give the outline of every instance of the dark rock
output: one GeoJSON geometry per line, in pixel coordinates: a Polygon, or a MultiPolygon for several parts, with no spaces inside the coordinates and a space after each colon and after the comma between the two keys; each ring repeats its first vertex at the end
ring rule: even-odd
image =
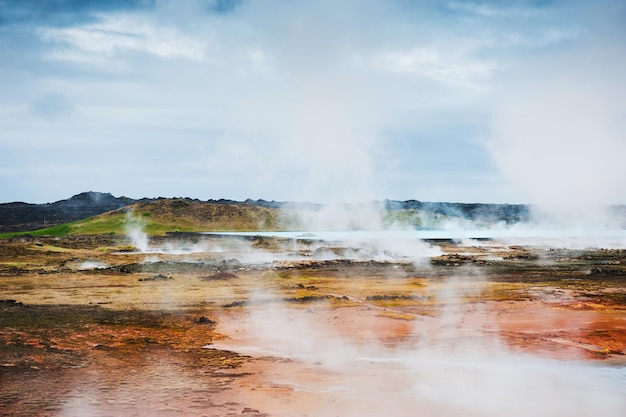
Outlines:
{"type": "Polygon", "coordinates": [[[150,277],[145,278],[141,278],[137,281],[143,282],[141,281],[166,281],[173,280],[174,278],[170,276],[168,276],[161,274],[157,274],[157,275],[150,277]]]}
{"type": "Polygon", "coordinates": [[[201,316],[198,320],[197,322],[198,324],[213,325],[217,324],[216,322],[204,316],[201,316]]]}
{"type": "Polygon", "coordinates": [[[224,308],[237,307],[242,307],[248,305],[248,302],[246,301],[235,301],[233,302],[232,302],[223,306],[224,308]]]}
{"type": "Polygon", "coordinates": [[[239,278],[238,276],[232,273],[226,272],[218,272],[218,273],[207,276],[203,276],[199,278],[202,280],[208,281],[215,280],[227,280],[239,278]]]}
{"type": "Polygon", "coordinates": [[[96,344],[93,348],[95,350],[108,351],[112,350],[112,347],[105,345],[100,344],[96,344]]]}
{"type": "Polygon", "coordinates": [[[0,300],[0,305],[15,307],[23,306],[23,303],[12,299],[6,299],[4,300],[0,300]]]}

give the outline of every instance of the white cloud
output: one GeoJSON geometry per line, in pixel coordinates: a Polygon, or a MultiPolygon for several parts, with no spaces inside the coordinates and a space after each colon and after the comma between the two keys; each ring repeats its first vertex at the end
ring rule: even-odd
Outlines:
{"type": "Polygon", "coordinates": [[[140,52],[151,54],[164,58],[183,58],[198,61],[205,59],[205,51],[213,44],[209,37],[192,37],[183,33],[173,26],[160,26],[150,19],[132,14],[117,13],[113,15],[99,15],[97,23],[89,23],[77,27],[45,28],[39,29],[38,33],[43,40],[60,45],[47,55],[50,59],[67,59],[75,61],[99,61],[98,57],[104,56],[108,58],[112,57],[119,53],[140,52]],[[86,55],[85,59],[80,57],[79,52],[86,55]]]}
{"type": "Polygon", "coordinates": [[[260,49],[254,49],[249,51],[246,55],[247,60],[251,63],[253,70],[258,71],[264,73],[273,73],[275,70],[274,64],[273,64],[271,59],[266,52],[260,49]]]}
{"type": "MultiPolygon", "coordinates": [[[[145,187],[158,174],[154,194],[243,199],[252,196],[269,199],[360,200],[375,198],[470,200],[509,200],[517,188],[504,189],[483,149],[470,144],[481,128],[486,131],[492,109],[502,108],[497,137],[506,137],[519,122],[507,121],[516,105],[511,99],[518,94],[522,103],[543,102],[540,97],[524,99],[525,90],[510,87],[530,78],[524,71],[565,47],[575,48],[590,36],[584,28],[587,17],[570,11],[561,16],[559,6],[499,8],[492,3],[457,3],[439,8],[428,2],[346,1],[286,2],[261,0],[243,2],[228,14],[207,13],[206,2],[158,2],[154,8],[106,13],[65,26],[39,26],[33,48],[23,48],[17,35],[3,39],[13,58],[0,63],[0,142],[16,155],[13,161],[30,161],[41,169],[21,179],[25,194],[46,178],[45,170],[59,172],[57,184],[69,183],[53,165],[74,166],[71,160],[51,160],[46,153],[50,148],[82,160],[107,148],[112,156],[99,162],[98,170],[130,174],[101,177],[102,190],[137,196],[151,195],[145,187]],[[71,106],[53,122],[32,111],[46,92],[60,93],[71,106]],[[482,159],[476,163],[464,163],[463,158],[482,159]]],[[[494,152],[517,154],[516,146],[498,140],[489,144],[494,152]]],[[[507,179],[512,166],[499,157],[494,159],[507,179]]],[[[49,187],[50,199],[67,197],[68,191],[49,187]]],[[[520,104],[524,111],[539,112],[540,105],[520,104]]],[[[554,63],[552,75],[558,76],[564,63],[554,63]]],[[[615,149],[609,141],[602,149],[615,149]]],[[[622,126],[610,135],[621,135],[622,126]]],[[[603,77],[601,66],[594,74],[603,77]]],[[[589,113],[603,118],[599,110],[589,113]]]]}
{"type": "Polygon", "coordinates": [[[441,52],[435,49],[425,48],[416,48],[402,51],[383,52],[375,55],[373,59],[373,67],[392,72],[408,74],[429,78],[440,83],[474,88],[490,76],[494,69],[494,64],[486,61],[481,61],[456,57],[448,57],[442,56],[441,52]]]}
{"type": "Polygon", "coordinates": [[[451,1],[446,3],[446,6],[452,10],[464,12],[490,18],[505,17],[512,17],[523,18],[540,16],[546,13],[539,7],[519,7],[507,5],[497,5],[467,1],[451,1]]]}
{"type": "Polygon", "coordinates": [[[626,70],[626,55],[620,50],[606,46],[599,48],[589,45],[589,47],[553,56],[548,60],[526,62],[523,76],[516,77],[516,83],[508,83],[494,114],[493,135],[488,143],[488,148],[502,174],[524,194],[526,200],[538,205],[549,211],[588,217],[598,215],[597,207],[626,201],[626,165],[621,161],[626,153],[626,91],[621,80],[626,70]]]}

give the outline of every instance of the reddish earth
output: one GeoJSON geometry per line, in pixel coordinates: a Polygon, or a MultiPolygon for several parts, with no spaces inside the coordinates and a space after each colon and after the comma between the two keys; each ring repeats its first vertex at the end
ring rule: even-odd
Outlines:
{"type": "MultiPolygon", "coordinates": [[[[489,372],[470,371],[470,380],[477,385],[510,387],[510,392],[518,388],[516,379],[521,370],[510,363],[527,363],[531,368],[547,358],[556,369],[566,363],[610,364],[621,370],[621,392],[623,396],[626,343],[626,311],[579,311],[534,301],[510,302],[489,302],[454,313],[454,317],[422,317],[409,321],[380,316],[378,309],[367,306],[339,308],[330,310],[324,308],[293,312],[277,311],[255,315],[242,312],[221,318],[219,330],[231,337],[216,342],[216,347],[241,352],[256,358],[241,365],[245,375],[232,382],[242,403],[251,404],[273,416],[392,415],[409,415],[416,406],[429,415],[454,416],[466,415],[473,404],[457,408],[440,401],[429,402],[427,398],[416,399],[409,387],[425,375],[432,375],[427,384],[444,390],[458,379],[457,369],[445,370],[445,361],[468,363],[480,369],[490,366],[493,357],[497,358],[494,366],[504,373],[501,382],[489,372]],[[259,322],[277,313],[290,319],[277,325],[285,334],[277,334],[259,322]],[[297,329],[305,325],[306,332],[297,329]],[[438,364],[444,361],[442,369],[438,364]]],[[[594,384],[584,377],[576,382],[565,381],[546,385],[546,393],[551,389],[561,390],[555,397],[571,395],[580,391],[579,383],[594,384]]],[[[558,370],[540,371],[535,377],[542,380],[560,378],[558,370]]],[[[626,403],[622,402],[605,415],[618,415],[615,410],[626,410],[626,403]]],[[[512,394],[512,401],[528,401],[523,392],[519,397],[512,394]]],[[[493,415],[487,411],[476,415],[493,415]]],[[[572,412],[566,415],[588,415],[572,412]]]]}
{"type": "Polygon", "coordinates": [[[75,247],[74,242],[14,242],[0,242],[0,299],[13,300],[0,303],[0,415],[13,416],[260,416],[333,416],[416,415],[462,416],[521,415],[591,415],[590,409],[607,416],[626,415],[626,277],[624,251],[548,251],[520,248],[503,250],[508,259],[492,249],[444,247],[444,254],[429,264],[358,262],[311,262],[242,267],[229,272],[218,269],[223,259],[231,259],[233,253],[194,255],[193,262],[205,262],[202,268],[170,255],[164,263],[140,264],[143,254],[114,254],[94,247],[75,247]],[[85,259],[116,267],[83,271],[67,265],[80,265],[85,259]],[[607,382],[595,373],[606,368],[617,375],[607,382]],[[173,279],[150,279],[161,274],[173,279]]]}

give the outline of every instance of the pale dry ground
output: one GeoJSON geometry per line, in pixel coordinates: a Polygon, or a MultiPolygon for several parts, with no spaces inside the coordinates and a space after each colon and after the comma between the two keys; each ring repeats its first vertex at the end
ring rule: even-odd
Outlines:
{"type": "Polygon", "coordinates": [[[578,386],[554,364],[585,363],[626,369],[626,287],[622,252],[562,253],[493,246],[443,246],[443,255],[431,262],[277,262],[231,269],[232,279],[208,279],[220,261],[248,256],[240,249],[179,255],[116,253],[98,246],[70,247],[62,242],[28,242],[4,242],[0,259],[0,299],[18,301],[24,305],[5,303],[2,307],[0,387],[0,415],[80,416],[84,415],[169,416],[226,416],[231,415],[312,416],[414,415],[417,406],[424,415],[495,415],[485,399],[503,386],[501,411],[514,416],[517,410],[534,415],[592,415],[565,408],[530,409],[519,406],[528,398],[547,401],[549,396],[536,395],[557,386],[568,388],[552,395],[562,403],[574,393],[587,392],[610,406],[603,415],[621,415],[625,403],[583,385],[578,386]],[[85,260],[116,268],[79,271],[85,260]],[[550,371],[527,374],[525,369],[546,368],[550,371]],[[510,381],[530,379],[532,386],[510,381]],[[604,269],[594,275],[590,272],[598,265],[604,269]],[[200,261],[208,266],[189,270],[200,261]],[[159,274],[170,279],[149,281],[159,274]],[[487,369],[487,378],[475,369],[487,369]]]}

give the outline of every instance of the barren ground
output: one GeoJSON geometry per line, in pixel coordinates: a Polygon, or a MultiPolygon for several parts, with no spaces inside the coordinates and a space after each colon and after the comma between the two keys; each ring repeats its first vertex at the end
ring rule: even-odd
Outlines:
{"type": "MultiPolygon", "coordinates": [[[[111,236],[0,240],[0,416],[214,416],[257,415],[280,416],[411,415],[416,395],[426,415],[491,415],[480,407],[473,414],[467,403],[442,401],[426,393],[429,387],[455,387],[472,397],[481,396],[478,373],[453,372],[452,385],[440,371],[447,368],[484,367],[511,380],[519,375],[519,358],[531,358],[525,369],[540,364],[579,364],[616,370],[620,376],[611,386],[625,393],[626,341],[626,251],[545,249],[503,246],[493,243],[464,247],[440,241],[443,255],[416,264],[405,260],[395,261],[314,260],[304,248],[291,249],[309,260],[239,262],[250,250],[263,249],[263,254],[285,253],[280,241],[256,240],[244,249],[223,240],[204,242],[206,249],[144,254],[124,251],[124,243],[111,236]]],[[[615,402],[605,416],[625,411],[623,402],[615,402]]],[[[486,386],[492,391],[501,381],[490,377],[486,386]]],[[[524,396],[528,387],[513,385],[524,396]]],[[[167,240],[154,243],[166,248],[167,240]]]]}

